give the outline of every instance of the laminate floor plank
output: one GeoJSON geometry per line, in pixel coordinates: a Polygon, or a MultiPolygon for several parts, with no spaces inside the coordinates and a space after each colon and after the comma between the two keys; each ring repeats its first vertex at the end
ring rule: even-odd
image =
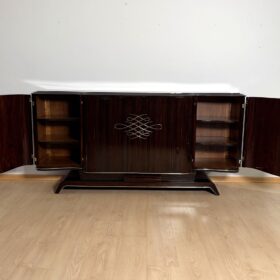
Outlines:
{"type": "Polygon", "coordinates": [[[227,183],[218,185],[221,195],[217,197],[206,192],[179,191],[123,190],[65,190],[59,195],[53,194],[54,181],[33,178],[20,180],[0,181],[0,280],[132,280],[239,280],[280,280],[280,184],[263,184],[227,183]]]}

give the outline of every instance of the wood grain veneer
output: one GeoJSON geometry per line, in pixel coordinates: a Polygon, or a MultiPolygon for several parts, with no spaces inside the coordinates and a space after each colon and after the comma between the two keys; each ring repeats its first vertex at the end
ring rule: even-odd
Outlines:
{"type": "MultiPolygon", "coordinates": [[[[85,146],[86,162],[85,171],[90,172],[118,172],[171,173],[188,173],[192,171],[193,127],[194,118],[193,109],[193,97],[135,96],[85,96],[85,112],[84,116],[85,146]],[[114,128],[117,123],[126,123],[127,118],[132,114],[137,115],[146,114],[154,124],[160,124],[162,129],[153,131],[147,139],[130,139],[124,130],[118,130],[114,128]]],[[[142,125],[141,121],[135,123],[135,127],[142,125]]]]}
{"type": "Polygon", "coordinates": [[[4,96],[0,96],[0,154],[1,158],[0,163],[0,172],[4,172],[22,165],[28,164],[32,164],[32,147],[31,134],[32,136],[31,127],[31,108],[29,100],[30,96],[26,95],[8,95],[4,96]]]}
{"type": "Polygon", "coordinates": [[[245,132],[246,130],[244,145],[244,166],[258,169],[276,175],[280,175],[280,100],[275,98],[247,98],[248,104],[246,114],[246,121],[245,132]]]}

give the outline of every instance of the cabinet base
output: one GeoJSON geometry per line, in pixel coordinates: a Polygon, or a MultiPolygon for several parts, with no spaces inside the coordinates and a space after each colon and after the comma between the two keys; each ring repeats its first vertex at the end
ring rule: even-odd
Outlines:
{"type": "Polygon", "coordinates": [[[148,189],[161,190],[165,189],[182,190],[205,190],[215,195],[219,195],[219,192],[216,186],[209,178],[205,172],[201,171],[185,175],[168,175],[128,174],[100,174],[84,173],[77,170],[72,170],[59,182],[54,191],[58,194],[65,188],[78,188],[82,189],[84,188],[103,189],[107,188],[112,189],[148,189]]]}

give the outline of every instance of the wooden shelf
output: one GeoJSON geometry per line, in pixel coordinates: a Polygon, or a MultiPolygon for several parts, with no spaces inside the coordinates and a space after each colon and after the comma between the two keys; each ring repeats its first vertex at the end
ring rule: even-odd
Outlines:
{"type": "Polygon", "coordinates": [[[236,161],[237,160],[226,158],[196,158],[195,161],[195,169],[202,169],[221,170],[237,170],[238,168],[236,161]]]}
{"type": "Polygon", "coordinates": [[[70,138],[59,136],[51,135],[53,136],[47,137],[46,137],[38,139],[38,143],[43,144],[79,144],[79,140],[71,138],[70,138]]]}
{"type": "Polygon", "coordinates": [[[68,157],[53,157],[55,156],[49,157],[45,156],[40,158],[38,166],[40,168],[78,168],[80,167],[80,163],[71,159],[68,157]]]}
{"type": "Polygon", "coordinates": [[[37,121],[44,122],[75,122],[80,120],[80,118],[74,117],[60,117],[56,116],[58,117],[51,117],[41,118],[37,118],[37,121]]]}
{"type": "Polygon", "coordinates": [[[218,137],[204,136],[200,136],[196,138],[196,143],[197,145],[210,146],[225,146],[230,147],[235,146],[238,144],[237,142],[232,140],[225,137],[218,137]]]}
{"type": "Polygon", "coordinates": [[[204,123],[213,124],[234,124],[238,123],[238,120],[234,119],[222,118],[215,118],[208,116],[210,117],[201,117],[197,119],[197,123],[201,123],[206,124],[204,123]]]}

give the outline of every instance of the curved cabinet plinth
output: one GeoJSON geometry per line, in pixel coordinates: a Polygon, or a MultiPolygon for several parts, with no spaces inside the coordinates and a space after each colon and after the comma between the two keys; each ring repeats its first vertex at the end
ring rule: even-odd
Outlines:
{"type": "Polygon", "coordinates": [[[66,188],[78,188],[80,189],[85,188],[102,189],[106,188],[115,189],[159,189],[187,190],[205,190],[219,196],[219,192],[216,186],[208,177],[205,173],[201,171],[184,175],[162,175],[122,174],[118,175],[114,174],[96,174],[84,173],[77,171],[70,171],[59,183],[55,188],[55,193],[59,193],[66,188]]]}

